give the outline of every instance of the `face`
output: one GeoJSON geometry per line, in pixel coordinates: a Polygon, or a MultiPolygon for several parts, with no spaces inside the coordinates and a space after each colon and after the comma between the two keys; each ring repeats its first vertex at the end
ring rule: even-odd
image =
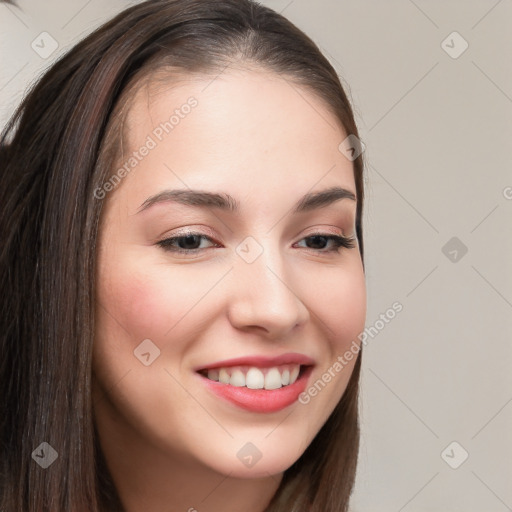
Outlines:
{"type": "Polygon", "coordinates": [[[111,172],[122,178],[106,183],[98,252],[96,331],[93,364],[95,418],[112,444],[140,453],[158,453],[161,458],[245,478],[281,473],[297,460],[321,428],[344,393],[357,357],[340,359],[350,348],[359,347],[358,335],[363,331],[366,312],[365,280],[357,240],[351,244],[343,239],[355,238],[356,194],[353,165],[337,148],[347,135],[325,105],[312,93],[263,70],[226,71],[216,78],[196,77],[173,85],[142,87],[133,98],[127,120],[127,138],[122,159],[111,172]],[[326,196],[317,195],[330,189],[343,189],[326,196]],[[328,200],[305,202],[317,196],[328,200]]]}

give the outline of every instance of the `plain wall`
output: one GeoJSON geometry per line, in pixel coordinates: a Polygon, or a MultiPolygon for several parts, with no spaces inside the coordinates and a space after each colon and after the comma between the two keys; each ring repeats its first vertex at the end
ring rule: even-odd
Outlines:
{"type": "MultiPolygon", "coordinates": [[[[367,327],[375,327],[364,348],[361,403],[362,443],[356,487],[352,504],[352,512],[425,512],[429,511],[500,512],[512,509],[512,247],[512,60],[512,1],[475,1],[267,0],[263,3],[281,12],[313,38],[337,69],[353,102],[366,156],[365,259],[368,295],[367,327]],[[404,309],[384,325],[378,320],[398,300],[404,309]]],[[[0,4],[0,121],[3,126],[31,82],[62,52],[130,3],[118,1],[54,1],[19,1],[22,10],[0,4]],[[34,40],[42,48],[40,33],[47,32],[59,43],[55,52],[45,59],[31,47],[34,40]]]]}

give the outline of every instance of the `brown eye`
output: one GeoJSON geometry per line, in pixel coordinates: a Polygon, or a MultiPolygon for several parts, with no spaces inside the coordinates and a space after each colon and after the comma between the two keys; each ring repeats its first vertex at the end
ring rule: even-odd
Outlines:
{"type": "Polygon", "coordinates": [[[212,242],[211,238],[201,233],[187,233],[185,234],[168,238],[161,241],[157,244],[165,250],[170,252],[187,253],[194,253],[209,247],[200,247],[202,239],[212,242]]]}
{"type": "MultiPolygon", "coordinates": [[[[194,254],[198,252],[215,246],[219,247],[210,237],[201,233],[190,232],[180,235],[164,239],[156,244],[168,252],[186,254],[194,254]],[[213,245],[209,247],[200,247],[202,239],[212,242],[213,245]]],[[[304,238],[300,241],[308,241],[305,248],[320,253],[326,253],[339,252],[339,248],[342,247],[349,249],[355,247],[356,238],[322,233],[316,233],[304,238]],[[330,241],[331,245],[328,249],[329,244],[330,241]]]]}
{"type": "Polygon", "coordinates": [[[318,252],[325,252],[329,253],[334,251],[339,252],[339,247],[344,247],[349,249],[355,247],[355,243],[356,239],[353,237],[346,237],[337,235],[325,234],[321,233],[317,233],[304,238],[303,240],[310,240],[311,242],[307,248],[318,252]],[[333,242],[331,248],[325,250],[325,247],[329,242],[333,242]]]}

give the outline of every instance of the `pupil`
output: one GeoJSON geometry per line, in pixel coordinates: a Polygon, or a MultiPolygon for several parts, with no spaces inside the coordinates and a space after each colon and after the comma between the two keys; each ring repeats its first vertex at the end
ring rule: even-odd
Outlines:
{"type": "Polygon", "coordinates": [[[197,241],[198,237],[197,235],[188,235],[181,238],[186,241],[185,242],[185,243],[180,245],[186,245],[186,247],[181,247],[187,249],[193,249],[198,247],[188,247],[189,243],[193,245],[197,245],[197,241]],[[194,240],[195,240],[196,244],[194,244],[194,240]]]}
{"type": "MultiPolygon", "coordinates": [[[[315,235],[313,236],[311,236],[310,239],[315,240],[313,241],[318,242],[318,240],[320,240],[324,242],[326,241],[326,237],[325,236],[315,235]]],[[[323,244],[320,241],[321,245],[323,244]]]]}

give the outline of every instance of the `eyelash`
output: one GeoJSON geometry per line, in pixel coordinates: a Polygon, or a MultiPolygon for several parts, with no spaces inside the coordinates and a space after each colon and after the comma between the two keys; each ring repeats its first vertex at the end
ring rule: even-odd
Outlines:
{"type": "MultiPolygon", "coordinates": [[[[355,247],[356,238],[352,237],[347,237],[318,232],[309,235],[301,240],[317,237],[321,237],[333,242],[334,246],[330,249],[318,249],[306,248],[307,250],[320,253],[326,253],[330,254],[335,252],[340,253],[340,247],[350,249],[355,247]]],[[[189,249],[177,248],[170,244],[179,240],[194,236],[203,238],[213,243],[216,243],[208,236],[198,232],[188,232],[177,236],[171,237],[157,242],[157,245],[167,252],[186,254],[194,254],[206,249],[204,248],[189,249]]]]}

